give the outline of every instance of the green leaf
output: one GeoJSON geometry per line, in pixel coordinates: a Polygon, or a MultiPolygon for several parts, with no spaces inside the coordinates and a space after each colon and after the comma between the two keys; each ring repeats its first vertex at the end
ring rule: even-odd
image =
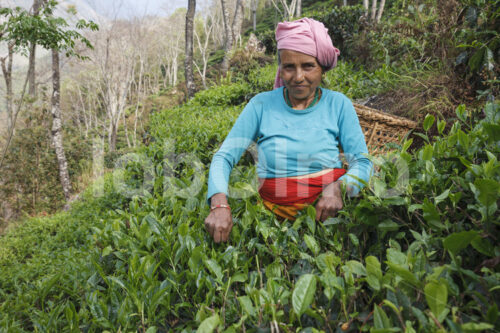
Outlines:
{"type": "Polygon", "coordinates": [[[402,152],[406,152],[413,142],[413,139],[411,138],[407,140],[406,139],[404,143],[403,144],[403,145],[401,149],[402,152]]]}
{"type": "Polygon", "coordinates": [[[491,142],[495,142],[500,141],[500,125],[496,124],[492,124],[487,123],[483,124],[483,129],[487,135],[488,137],[488,141],[491,142]]]}
{"type": "Polygon", "coordinates": [[[108,255],[112,252],[112,247],[110,246],[108,246],[104,248],[102,252],[102,256],[104,257],[108,255]]]}
{"type": "Polygon", "coordinates": [[[158,222],[154,216],[150,213],[144,218],[152,231],[156,234],[161,236],[160,227],[158,223],[158,222]]]}
{"type": "Polygon", "coordinates": [[[460,104],[456,109],[455,112],[457,116],[461,121],[466,122],[468,115],[467,111],[464,104],[460,104]]]}
{"type": "Polygon", "coordinates": [[[358,261],[352,260],[351,260],[347,262],[346,263],[345,267],[346,266],[350,272],[355,274],[359,276],[366,276],[367,274],[366,268],[363,265],[363,264],[358,261]]]}
{"type": "Polygon", "coordinates": [[[468,246],[474,238],[478,235],[477,231],[472,230],[468,231],[464,231],[452,234],[448,236],[443,240],[443,244],[444,248],[451,252],[455,255],[461,250],[468,246]]]}
{"type": "Polygon", "coordinates": [[[470,141],[469,137],[464,131],[460,130],[458,130],[457,135],[459,144],[465,149],[468,149],[469,147],[470,141]]]}
{"type": "Polygon", "coordinates": [[[425,118],[423,123],[423,127],[425,131],[428,131],[434,123],[435,119],[435,117],[433,115],[429,114],[427,114],[425,118]]]}
{"type": "Polygon", "coordinates": [[[323,271],[330,271],[334,273],[335,273],[335,268],[341,263],[341,259],[332,252],[328,251],[328,252],[320,254],[316,259],[316,263],[319,268],[323,271]]]}
{"type": "Polygon", "coordinates": [[[443,120],[441,120],[437,122],[437,129],[439,134],[443,134],[444,128],[445,130],[446,122],[443,120]]]}
{"type": "Polygon", "coordinates": [[[385,221],[377,225],[377,228],[382,231],[395,231],[399,229],[399,225],[395,222],[390,220],[385,220],[385,221]]]}
{"type": "Polygon", "coordinates": [[[349,233],[349,238],[355,247],[358,247],[359,245],[359,241],[358,237],[354,234],[353,233],[349,233]]]}
{"type": "Polygon", "coordinates": [[[256,311],[249,296],[240,296],[242,297],[238,297],[238,300],[244,313],[248,314],[250,316],[255,316],[256,312],[256,311]]]}
{"type": "Polygon", "coordinates": [[[418,288],[419,288],[421,283],[420,282],[415,276],[415,275],[406,268],[400,265],[389,262],[386,262],[388,266],[392,271],[398,275],[403,278],[404,282],[408,283],[418,288]]]}
{"type": "Polygon", "coordinates": [[[406,263],[406,255],[396,249],[390,248],[386,251],[388,261],[400,265],[405,265],[406,263]]]}
{"type": "Polygon", "coordinates": [[[277,278],[281,277],[282,273],[282,267],[279,261],[275,261],[267,266],[265,270],[266,276],[268,278],[277,278]]]}
{"type": "Polygon", "coordinates": [[[317,284],[316,276],[312,274],[303,274],[299,279],[295,285],[292,296],[292,303],[294,311],[298,316],[302,315],[310,305],[312,303],[316,289],[316,282],[317,284]]]}
{"type": "Polygon", "coordinates": [[[218,314],[213,314],[211,317],[207,318],[201,323],[196,332],[199,333],[211,333],[216,329],[220,322],[220,318],[219,318],[218,314]]]}
{"type": "Polygon", "coordinates": [[[479,252],[490,257],[492,257],[495,255],[494,248],[490,241],[479,236],[476,236],[471,242],[472,247],[478,251],[479,252]]]}
{"type": "Polygon", "coordinates": [[[306,210],[307,214],[308,217],[314,221],[315,221],[316,217],[316,210],[314,206],[315,205],[309,205],[306,210]]]}
{"type": "Polygon", "coordinates": [[[485,47],[481,47],[480,49],[475,51],[473,55],[470,58],[468,64],[471,70],[471,71],[475,72],[475,71],[479,70],[482,63],[485,55],[486,49],[485,47]]]}
{"type": "Polygon", "coordinates": [[[374,316],[374,325],[375,329],[387,329],[392,327],[392,325],[387,315],[382,308],[376,305],[375,304],[373,318],[374,316]]]}
{"type": "Polygon", "coordinates": [[[189,231],[189,224],[187,223],[183,223],[179,226],[178,231],[179,235],[183,237],[187,236],[187,235],[189,231]]]}
{"type": "Polygon", "coordinates": [[[331,217],[327,219],[323,224],[323,226],[335,225],[338,224],[342,223],[342,220],[336,217],[337,218],[331,218],[331,217]]]}
{"type": "Polygon", "coordinates": [[[217,279],[221,282],[223,277],[222,272],[222,270],[218,263],[215,260],[211,259],[207,259],[209,260],[204,260],[205,265],[209,270],[211,273],[215,275],[217,279]]]}
{"type": "Polygon", "coordinates": [[[427,161],[432,159],[433,153],[433,146],[429,144],[426,144],[422,151],[422,160],[427,161]]]}
{"type": "Polygon", "coordinates": [[[234,282],[245,282],[247,279],[247,274],[241,273],[236,273],[231,277],[231,281],[234,282]]]}
{"type": "Polygon", "coordinates": [[[307,246],[315,256],[319,256],[318,255],[320,251],[320,248],[315,238],[307,234],[305,234],[304,237],[305,242],[307,246]]]}
{"type": "Polygon", "coordinates": [[[499,182],[494,180],[488,179],[476,179],[474,184],[479,192],[477,198],[484,206],[488,207],[492,204],[496,202],[498,199],[499,190],[500,186],[499,182]]]}
{"type": "MultiPolygon", "coordinates": [[[[424,288],[425,297],[428,305],[435,317],[439,320],[442,312],[445,311],[447,303],[448,297],[448,292],[446,284],[443,279],[440,282],[432,281],[426,284],[424,288]]],[[[442,320],[439,321],[442,322],[442,320]]]]}
{"type": "Polygon", "coordinates": [[[447,189],[442,193],[434,198],[436,206],[439,202],[440,202],[448,198],[450,191],[450,189],[447,189]]]}
{"type": "Polygon", "coordinates": [[[309,229],[313,236],[315,233],[316,227],[316,223],[315,219],[308,216],[306,219],[306,225],[307,225],[309,229]]]}
{"type": "Polygon", "coordinates": [[[491,323],[496,323],[496,320],[497,322],[499,316],[499,312],[497,304],[494,303],[494,304],[490,306],[487,312],[487,317],[486,315],[487,320],[491,323]]]}
{"type": "Polygon", "coordinates": [[[367,277],[366,279],[369,286],[375,290],[379,291],[381,286],[380,281],[382,280],[382,276],[381,265],[379,261],[376,257],[372,256],[369,256],[365,258],[367,277]]]}
{"type": "Polygon", "coordinates": [[[494,325],[486,323],[480,323],[470,322],[461,325],[462,331],[463,329],[466,333],[473,332],[483,332],[494,328],[494,325]]]}
{"type": "Polygon", "coordinates": [[[445,225],[441,223],[441,216],[437,209],[435,205],[430,202],[426,197],[422,206],[424,219],[428,222],[430,226],[434,227],[439,230],[445,229],[445,225]]]}

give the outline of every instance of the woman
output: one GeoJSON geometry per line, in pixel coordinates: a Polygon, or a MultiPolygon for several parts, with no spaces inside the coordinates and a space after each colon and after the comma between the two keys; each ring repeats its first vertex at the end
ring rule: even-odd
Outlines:
{"type": "Polygon", "coordinates": [[[273,91],[261,93],[251,99],[240,115],[218,152],[214,156],[210,167],[207,197],[212,209],[205,221],[206,229],[216,242],[227,241],[233,224],[230,209],[227,200],[227,191],[230,172],[250,143],[257,142],[258,150],[258,163],[257,168],[260,184],[259,192],[266,207],[282,218],[293,219],[297,212],[316,201],[316,219],[322,221],[334,216],[342,207],[341,184],[346,184],[349,195],[356,195],[362,185],[358,179],[368,181],[372,165],[366,156],[368,152],[365,141],[356,113],[350,100],[340,93],[321,88],[322,74],[336,66],[339,50],[335,48],[323,24],[311,19],[306,18],[295,21],[279,23],[276,32],[279,66],[273,91]],[[339,145],[341,145],[349,164],[347,172],[341,168],[339,145]]]}

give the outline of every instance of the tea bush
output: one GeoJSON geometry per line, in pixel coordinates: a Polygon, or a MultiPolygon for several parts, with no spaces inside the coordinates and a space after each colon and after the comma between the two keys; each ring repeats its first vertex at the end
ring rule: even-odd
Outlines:
{"type": "Polygon", "coordinates": [[[432,331],[473,332],[498,330],[499,273],[497,268],[500,251],[496,241],[499,223],[498,204],[500,169],[498,161],[500,108],[498,104],[488,104],[481,113],[468,111],[462,106],[457,109],[455,122],[445,134],[445,122],[428,115],[423,125],[425,146],[416,151],[408,151],[411,140],[392,147],[392,152],[374,159],[379,171],[358,198],[344,198],[345,206],[338,216],[322,223],[314,221],[315,212],[312,206],[294,222],[279,222],[260,203],[256,194],[255,169],[247,160],[240,163],[232,175],[232,193],[242,199],[230,198],[235,227],[227,244],[214,244],[204,228],[204,218],[209,213],[205,200],[208,163],[241,110],[241,105],[232,105],[235,99],[217,95],[222,104],[205,106],[209,96],[234,91],[220,88],[217,93],[208,91],[182,106],[155,114],[151,121],[152,143],[137,154],[152,164],[131,162],[125,166],[124,181],[139,188],[131,193],[122,191],[116,175],[108,176],[100,193],[97,183],[70,212],[45,219],[33,219],[3,236],[0,248],[0,330],[9,332],[42,331],[200,332],[275,331],[331,332],[341,330],[381,332],[427,332],[432,331]],[[440,136],[430,137],[426,134],[435,127],[440,136]],[[191,155],[191,160],[176,160],[182,153],[191,155]],[[153,174],[147,181],[146,172],[153,174]]]}

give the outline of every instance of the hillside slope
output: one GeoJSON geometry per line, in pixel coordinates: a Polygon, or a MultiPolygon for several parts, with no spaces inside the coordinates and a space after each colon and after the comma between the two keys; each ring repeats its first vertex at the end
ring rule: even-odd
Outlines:
{"type": "Polygon", "coordinates": [[[499,330],[498,307],[500,274],[495,266],[500,249],[495,241],[500,220],[497,204],[500,176],[498,133],[500,106],[492,103],[479,112],[458,107],[452,129],[444,131],[444,122],[427,117],[424,123],[425,131],[435,127],[440,134],[432,139],[422,132],[426,144],[418,151],[408,152],[409,140],[393,152],[376,160],[381,170],[358,198],[345,198],[345,207],[338,216],[323,223],[315,222],[312,206],[294,222],[279,222],[260,205],[255,190],[255,169],[250,155],[244,157],[232,175],[231,204],[235,224],[228,244],[214,244],[205,230],[203,221],[209,210],[205,202],[207,173],[210,159],[246,102],[248,92],[258,90],[272,70],[255,71],[248,80],[212,88],[199,93],[187,104],[155,114],[151,121],[151,144],[138,151],[124,167],[94,185],[69,212],[46,218],[31,219],[3,236],[0,245],[0,330],[9,332],[46,331],[69,332],[76,331],[211,332],[216,330],[228,332],[265,330],[294,332],[298,329],[336,331],[341,327],[346,330],[383,332],[482,331],[499,330]],[[397,191],[388,196],[387,187],[396,187],[397,191]],[[408,168],[401,184],[402,167],[408,168]]]}

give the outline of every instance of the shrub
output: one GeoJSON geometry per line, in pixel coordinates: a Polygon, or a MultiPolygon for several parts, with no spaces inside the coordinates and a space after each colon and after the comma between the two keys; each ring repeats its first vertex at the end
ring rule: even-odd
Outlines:
{"type": "MultiPolygon", "coordinates": [[[[446,134],[444,121],[428,115],[423,124],[425,145],[413,153],[408,150],[412,140],[405,141],[392,152],[374,159],[379,171],[358,198],[344,198],[345,206],[338,216],[321,223],[314,221],[315,211],[311,206],[293,222],[279,222],[259,204],[255,189],[248,185],[255,176],[253,168],[237,167],[232,176],[233,190],[245,195],[243,199],[229,198],[235,223],[229,243],[220,245],[212,242],[202,222],[209,211],[205,201],[207,167],[201,170],[186,164],[177,180],[161,191],[147,192],[126,201],[109,200],[113,191],[98,199],[87,193],[71,213],[31,222],[2,238],[0,253],[7,254],[0,261],[0,327],[6,330],[72,331],[76,328],[87,331],[149,330],[153,331],[238,330],[278,326],[280,331],[314,328],[329,330],[339,326],[354,330],[416,331],[430,332],[443,330],[499,330],[500,324],[496,303],[500,278],[493,261],[500,250],[495,240],[499,226],[498,197],[500,193],[499,138],[500,105],[488,104],[482,114],[469,112],[461,105],[456,112],[457,119],[446,134]],[[432,139],[427,133],[437,127],[437,135],[432,139]],[[30,246],[21,245],[29,234],[30,246]]],[[[236,107],[230,114],[193,103],[155,115],[151,128],[156,143],[168,138],[179,138],[178,151],[192,151],[202,157],[206,137],[227,132],[239,111],[236,107]],[[214,126],[200,127],[203,116],[214,126]]],[[[162,175],[164,151],[152,144],[144,153],[161,157],[153,166],[162,175]]],[[[132,166],[128,171],[132,174],[139,172],[132,166]]]]}

